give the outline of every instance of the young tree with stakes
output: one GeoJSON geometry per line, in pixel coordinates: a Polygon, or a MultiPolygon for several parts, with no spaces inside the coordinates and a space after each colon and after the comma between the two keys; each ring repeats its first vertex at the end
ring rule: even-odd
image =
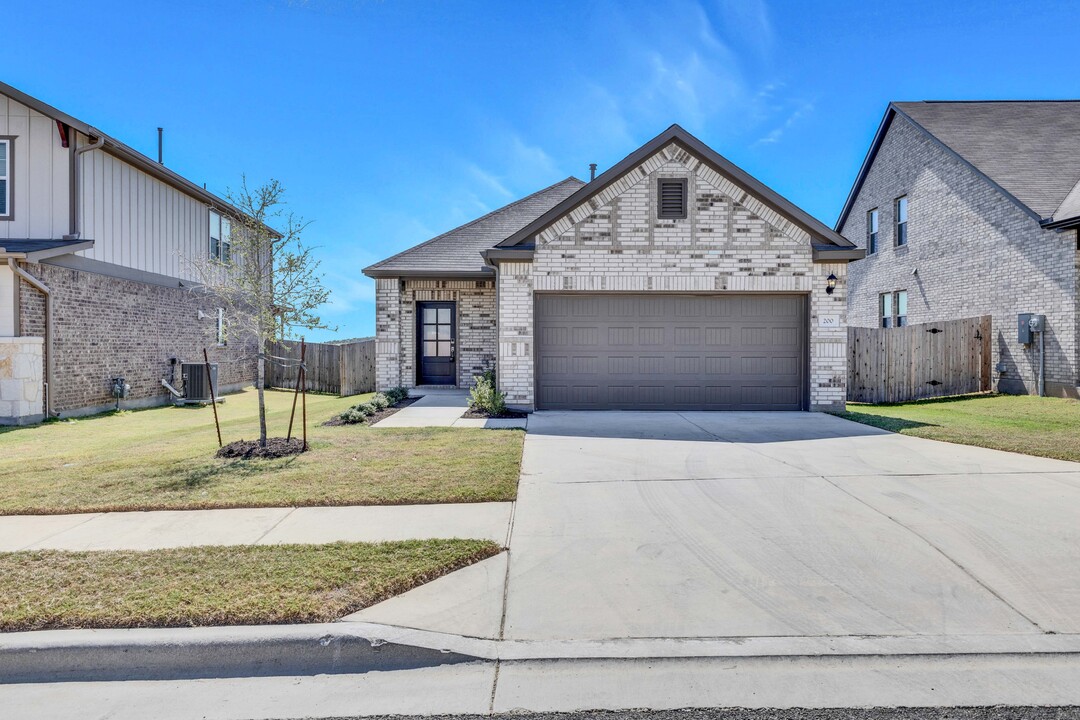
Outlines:
{"type": "Polygon", "coordinates": [[[242,177],[239,191],[227,191],[226,197],[236,212],[224,211],[232,226],[227,249],[189,260],[199,284],[195,291],[212,295],[225,311],[229,337],[252,339],[258,348],[256,386],[258,394],[260,446],[267,447],[267,434],[265,401],[266,351],[269,341],[283,341],[293,329],[330,329],[316,312],[327,301],[330,293],[323,285],[323,275],[318,272],[320,263],[312,254],[312,248],[303,244],[301,236],[310,223],[284,209],[284,187],[275,179],[255,189],[249,188],[246,177],[242,177]]]}

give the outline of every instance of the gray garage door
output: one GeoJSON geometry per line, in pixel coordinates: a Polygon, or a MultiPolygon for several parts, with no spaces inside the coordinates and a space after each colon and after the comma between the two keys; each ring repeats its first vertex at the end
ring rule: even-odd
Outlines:
{"type": "Polygon", "coordinates": [[[741,410],[803,410],[806,393],[806,297],[797,295],[709,295],[539,294],[536,305],[538,409],[741,410]]]}

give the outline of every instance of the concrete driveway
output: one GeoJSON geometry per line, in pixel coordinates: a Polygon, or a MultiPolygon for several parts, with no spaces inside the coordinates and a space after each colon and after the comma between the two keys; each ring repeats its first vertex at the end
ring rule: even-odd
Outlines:
{"type": "Polygon", "coordinates": [[[530,418],[509,553],[363,612],[358,619],[510,640],[570,640],[859,636],[1004,636],[1080,632],[1080,465],[896,435],[826,415],[803,413],[748,413],[540,412],[530,418]]]}

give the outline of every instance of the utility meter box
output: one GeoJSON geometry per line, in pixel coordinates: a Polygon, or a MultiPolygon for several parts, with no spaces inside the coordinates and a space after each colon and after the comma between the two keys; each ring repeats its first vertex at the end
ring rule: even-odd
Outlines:
{"type": "Polygon", "coordinates": [[[1033,315],[1029,320],[1029,326],[1032,332],[1044,332],[1045,328],[1045,315],[1033,315]]]}
{"type": "Polygon", "coordinates": [[[1031,313],[1018,313],[1017,332],[1017,339],[1019,343],[1026,345],[1033,343],[1033,333],[1030,322],[1034,315],[1031,313]]]}

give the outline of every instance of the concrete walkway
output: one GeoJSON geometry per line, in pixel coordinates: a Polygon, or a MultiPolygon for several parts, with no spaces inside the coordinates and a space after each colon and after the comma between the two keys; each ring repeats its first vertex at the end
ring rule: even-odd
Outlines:
{"type": "Polygon", "coordinates": [[[495,429],[516,428],[526,428],[528,418],[514,419],[500,419],[462,418],[469,405],[469,391],[455,388],[439,389],[421,388],[412,392],[422,396],[419,400],[375,424],[372,428],[415,427],[466,427],[495,429]]]}
{"type": "Polygon", "coordinates": [[[338,541],[371,542],[412,539],[445,538],[489,539],[504,545],[507,540],[513,502],[396,506],[363,506],[121,512],[90,514],[0,517],[0,552],[40,549],[75,550],[144,550],[202,545],[221,545],[318,544],[338,541]]]}

